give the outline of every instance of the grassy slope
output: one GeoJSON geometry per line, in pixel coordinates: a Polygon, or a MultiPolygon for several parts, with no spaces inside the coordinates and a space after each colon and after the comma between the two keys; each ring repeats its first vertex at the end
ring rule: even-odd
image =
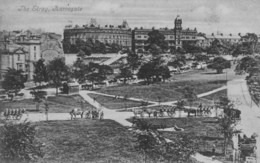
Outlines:
{"type": "Polygon", "coordinates": [[[158,101],[158,97],[160,96],[162,102],[171,101],[177,100],[183,97],[182,92],[183,92],[183,88],[187,86],[190,86],[195,88],[197,94],[200,94],[220,87],[224,85],[226,81],[196,81],[190,80],[192,81],[179,81],[168,83],[164,83],[145,85],[135,84],[137,85],[126,85],[111,87],[104,88],[99,90],[100,92],[109,94],[114,95],[122,95],[120,96],[128,95],[128,97],[132,97],[139,98],[147,100],[158,101]]]}
{"type": "Polygon", "coordinates": [[[84,120],[80,121],[64,121],[42,122],[38,123],[39,127],[39,131],[37,134],[38,139],[46,143],[46,147],[43,149],[46,153],[44,160],[39,160],[39,162],[106,162],[137,162],[141,159],[139,155],[134,151],[134,147],[132,133],[122,126],[115,122],[111,120],[104,120],[100,121],[90,120],[84,120]]]}
{"type": "MultiPolygon", "coordinates": [[[[66,113],[70,111],[74,108],[76,107],[80,107],[80,101],[84,99],[80,96],[78,95],[74,95],[72,96],[52,96],[48,97],[49,108],[49,112],[58,113],[66,113]]],[[[28,110],[32,110],[33,112],[36,108],[36,103],[32,100],[34,99],[23,99],[25,100],[18,101],[4,102],[0,102],[1,106],[0,109],[11,108],[25,108],[28,110]]],[[[40,112],[44,112],[45,111],[43,103],[41,103],[40,106],[40,112]]],[[[85,103],[84,106],[89,107],[94,107],[88,103],[85,103]]]]}
{"type": "Polygon", "coordinates": [[[115,99],[114,97],[110,97],[96,94],[88,94],[90,97],[95,98],[96,98],[96,101],[100,103],[102,105],[110,109],[124,109],[126,106],[127,108],[141,106],[141,102],[134,101],[128,100],[124,101],[126,100],[120,99],[115,99]]]}
{"type": "MultiPolygon", "coordinates": [[[[217,119],[208,117],[200,118],[195,117],[193,118],[162,118],[164,119],[156,118],[150,118],[144,119],[147,121],[151,124],[159,126],[162,125],[166,127],[172,127],[176,125],[179,127],[184,129],[184,131],[182,132],[192,135],[194,135],[199,142],[199,148],[198,150],[202,153],[210,156],[211,155],[211,151],[213,144],[216,144],[216,151],[217,155],[221,155],[222,151],[222,145],[223,141],[222,137],[217,129],[219,124],[215,123],[211,123],[209,122],[216,121],[216,120],[217,119]]],[[[174,135],[178,134],[180,132],[169,132],[163,131],[162,133],[166,138],[171,139],[175,136],[174,135]]],[[[232,154],[232,147],[230,144],[228,147],[228,154],[232,154]]],[[[223,158],[223,156],[220,157],[223,158]]]]}

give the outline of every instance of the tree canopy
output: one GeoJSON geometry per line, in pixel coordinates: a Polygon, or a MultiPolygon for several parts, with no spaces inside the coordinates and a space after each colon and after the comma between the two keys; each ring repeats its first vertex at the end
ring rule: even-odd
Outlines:
{"type": "Polygon", "coordinates": [[[149,35],[147,42],[148,46],[144,48],[146,49],[144,50],[150,50],[153,55],[157,55],[163,51],[169,50],[168,49],[168,44],[165,40],[165,36],[157,30],[152,30],[152,31],[148,33],[148,37],[149,35]]]}
{"type": "Polygon", "coordinates": [[[24,74],[23,76],[23,71],[21,70],[17,70],[13,68],[8,68],[6,73],[5,73],[3,82],[2,83],[2,87],[7,91],[15,91],[17,93],[20,89],[24,88],[24,84],[27,80],[25,76],[24,74]]]}
{"type": "Polygon", "coordinates": [[[48,80],[48,76],[47,69],[44,63],[44,61],[45,60],[41,59],[39,60],[35,63],[34,64],[34,72],[33,79],[35,83],[39,83],[41,85],[42,82],[47,82],[48,80]]]}
{"type": "Polygon", "coordinates": [[[216,70],[218,74],[223,72],[223,69],[230,68],[231,66],[231,65],[230,61],[227,60],[222,57],[218,57],[214,58],[214,59],[212,63],[208,65],[208,68],[213,69],[215,69],[216,70]]]}
{"type": "Polygon", "coordinates": [[[56,58],[53,60],[51,60],[47,66],[47,70],[50,82],[54,84],[56,88],[56,94],[58,94],[58,87],[61,86],[63,81],[67,81],[69,78],[69,68],[66,66],[63,58],[56,58]]]}

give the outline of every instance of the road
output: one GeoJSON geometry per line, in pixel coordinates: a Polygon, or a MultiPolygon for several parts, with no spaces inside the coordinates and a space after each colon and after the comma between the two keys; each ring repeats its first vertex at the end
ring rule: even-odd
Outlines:
{"type": "Polygon", "coordinates": [[[236,128],[242,130],[243,134],[245,134],[248,136],[250,136],[255,133],[258,135],[257,140],[257,158],[258,162],[260,161],[259,157],[260,157],[260,118],[260,109],[251,99],[246,82],[244,79],[238,79],[230,81],[227,84],[228,96],[230,99],[237,100],[237,104],[236,106],[241,112],[241,120],[238,124],[236,128]]]}

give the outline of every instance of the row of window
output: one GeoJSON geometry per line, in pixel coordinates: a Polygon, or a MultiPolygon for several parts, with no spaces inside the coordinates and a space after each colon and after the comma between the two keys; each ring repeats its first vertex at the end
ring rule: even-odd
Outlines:
{"type": "Polygon", "coordinates": [[[109,38],[109,39],[113,38],[124,39],[131,38],[131,36],[118,35],[86,35],[83,34],[79,35],[75,35],[70,37],[73,38],[83,38],[81,39],[86,38],[93,38],[98,39],[99,36],[100,36],[101,39],[109,38]]]}

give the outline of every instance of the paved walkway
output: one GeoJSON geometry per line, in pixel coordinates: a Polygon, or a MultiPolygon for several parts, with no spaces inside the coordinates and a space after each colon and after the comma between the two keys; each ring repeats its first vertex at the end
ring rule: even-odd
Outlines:
{"type": "MultiPolygon", "coordinates": [[[[243,134],[246,134],[248,137],[255,133],[258,135],[257,140],[257,159],[259,162],[260,152],[260,117],[260,109],[251,99],[246,82],[244,79],[236,79],[238,80],[229,81],[227,85],[228,87],[228,97],[232,99],[237,99],[235,100],[239,101],[239,105],[237,105],[237,107],[241,112],[241,120],[239,124],[238,124],[236,128],[242,130],[243,134]]],[[[234,146],[237,146],[237,141],[234,142],[234,146]]]]}

